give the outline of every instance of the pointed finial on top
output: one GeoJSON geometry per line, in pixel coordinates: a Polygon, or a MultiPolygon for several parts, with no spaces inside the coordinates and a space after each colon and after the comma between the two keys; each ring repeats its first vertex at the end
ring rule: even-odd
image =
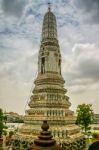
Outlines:
{"type": "Polygon", "coordinates": [[[51,8],[51,4],[52,3],[48,2],[48,9],[50,12],[51,8]]]}

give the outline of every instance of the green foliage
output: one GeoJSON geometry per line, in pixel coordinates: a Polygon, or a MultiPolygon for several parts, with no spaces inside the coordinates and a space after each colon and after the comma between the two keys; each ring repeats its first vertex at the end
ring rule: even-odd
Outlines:
{"type": "Polygon", "coordinates": [[[4,133],[5,136],[6,134],[6,130],[4,129],[7,129],[7,126],[5,125],[7,117],[6,119],[6,117],[3,113],[2,109],[0,107],[0,139],[4,133]]]}
{"type": "Polygon", "coordinates": [[[90,130],[90,124],[94,123],[93,122],[93,116],[94,118],[93,113],[94,115],[93,111],[92,106],[91,104],[80,104],[82,105],[78,105],[76,112],[77,112],[77,117],[76,124],[81,125],[79,126],[83,129],[81,130],[84,130],[85,133],[90,130]]]}
{"type": "Polygon", "coordinates": [[[93,133],[92,136],[94,139],[97,139],[99,135],[98,133],[93,133]]]}

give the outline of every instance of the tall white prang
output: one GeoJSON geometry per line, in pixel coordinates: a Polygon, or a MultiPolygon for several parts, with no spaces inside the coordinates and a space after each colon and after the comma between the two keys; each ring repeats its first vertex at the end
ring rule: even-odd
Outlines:
{"type": "Polygon", "coordinates": [[[62,76],[61,67],[61,63],[62,59],[61,56],[59,43],[58,39],[57,30],[56,18],[52,11],[51,10],[48,6],[48,10],[44,17],[42,31],[41,38],[41,42],[38,57],[38,73],[35,81],[34,82],[35,86],[32,93],[33,93],[30,98],[29,104],[29,108],[30,109],[26,110],[25,118],[23,126],[19,129],[17,133],[16,138],[23,140],[31,141],[37,137],[41,129],[41,125],[44,120],[48,120],[47,121],[49,125],[53,136],[56,140],[58,143],[63,144],[64,147],[68,146],[74,146],[74,148],[78,146],[79,148],[83,147],[84,141],[84,137],[80,130],[80,128],[76,125],[75,124],[75,120],[74,113],[69,108],[71,105],[70,101],[69,103],[69,98],[66,94],[67,90],[63,87],[65,82],[62,76]]]}

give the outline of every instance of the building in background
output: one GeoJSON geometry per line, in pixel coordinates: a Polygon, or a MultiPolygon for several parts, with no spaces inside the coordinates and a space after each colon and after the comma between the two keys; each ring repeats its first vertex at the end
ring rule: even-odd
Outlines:
{"type": "Polygon", "coordinates": [[[17,114],[19,113],[11,112],[5,112],[5,114],[7,118],[7,123],[23,123],[24,121],[24,116],[17,114]]]}
{"type": "Polygon", "coordinates": [[[99,124],[99,114],[94,114],[94,122],[95,124],[99,124]]]}

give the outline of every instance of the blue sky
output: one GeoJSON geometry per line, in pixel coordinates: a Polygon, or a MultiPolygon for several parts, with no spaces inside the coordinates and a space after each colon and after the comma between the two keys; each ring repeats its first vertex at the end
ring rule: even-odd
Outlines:
{"type": "MultiPolygon", "coordinates": [[[[48,1],[46,0],[0,0],[0,105],[4,110],[11,111],[15,111],[23,114],[25,106],[27,101],[29,101],[29,97],[31,94],[31,90],[34,86],[33,82],[37,75],[37,69],[38,53],[40,45],[42,26],[44,14],[47,12],[47,5],[48,1]]],[[[65,80],[66,81],[65,86],[68,91],[67,95],[70,97],[70,101],[72,105],[71,109],[74,110],[79,103],[92,103],[94,108],[95,112],[99,113],[98,107],[99,105],[99,57],[99,1],[97,0],[50,0],[51,4],[51,8],[55,15],[57,20],[58,36],[62,57],[62,73],[65,80]]]]}

